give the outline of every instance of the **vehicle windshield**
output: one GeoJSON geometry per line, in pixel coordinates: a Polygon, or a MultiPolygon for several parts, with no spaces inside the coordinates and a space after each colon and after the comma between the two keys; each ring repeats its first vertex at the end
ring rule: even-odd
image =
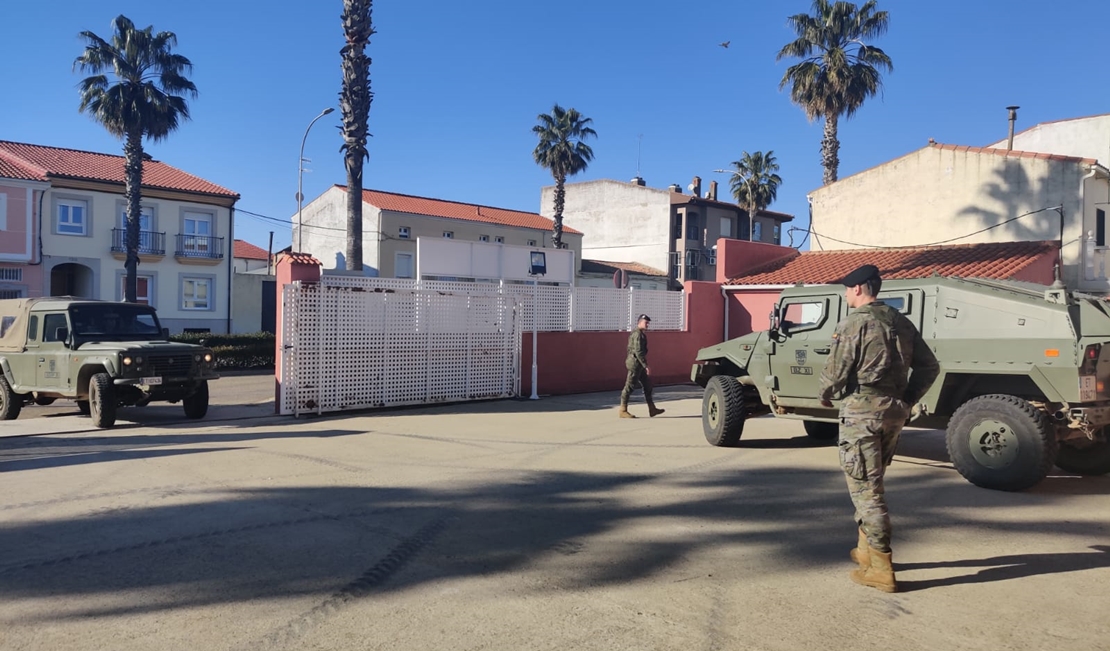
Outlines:
{"type": "Polygon", "coordinates": [[[74,336],[117,340],[154,337],[161,337],[161,327],[152,308],[135,304],[116,304],[97,304],[75,305],[68,308],[74,336]]]}

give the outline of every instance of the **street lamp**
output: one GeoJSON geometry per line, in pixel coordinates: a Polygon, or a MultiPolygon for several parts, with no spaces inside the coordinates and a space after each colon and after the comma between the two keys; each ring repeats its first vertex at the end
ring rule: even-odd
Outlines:
{"type": "Polygon", "coordinates": [[[315,122],[334,111],[333,107],[328,107],[312,120],[306,129],[300,148],[299,160],[298,183],[298,189],[296,197],[298,204],[298,235],[297,252],[303,252],[303,227],[302,218],[303,196],[302,186],[303,182],[303,173],[304,169],[303,164],[305,160],[303,155],[305,144],[308,134],[315,122]]]}
{"type": "MultiPolygon", "coordinates": [[[[747,209],[749,220],[749,241],[754,241],[754,234],[755,216],[752,210],[747,209]]],[[[713,171],[717,173],[729,174],[733,176],[742,176],[737,170],[730,170],[718,169],[713,171]]],[[[750,179],[749,181],[749,196],[750,194],[750,179]]]]}

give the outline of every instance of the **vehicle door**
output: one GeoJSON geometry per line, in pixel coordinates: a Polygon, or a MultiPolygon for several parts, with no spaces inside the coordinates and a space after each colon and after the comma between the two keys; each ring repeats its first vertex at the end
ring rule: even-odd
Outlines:
{"type": "Polygon", "coordinates": [[[41,329],[34,341],[28,340],[28,351],[33,352],[36,365],[36,386],[43,391],[65,391],[69,389],[68,361],[70,352],[65,343],[70,329],[66,312],[37,313],[41,329]]]}
{"type": "Polygon", "coordinates": [[[783,404],[798,404],[792,398],[816,400],[820,373],[831,350],[832,335],[841,315],[841,305],[844,299],[838,294],[823,294],[808,296],[793,296],[783,299],[779,308],[780,320],[775,353],[771,360],[771,371],[775,391],[783,404]]]}

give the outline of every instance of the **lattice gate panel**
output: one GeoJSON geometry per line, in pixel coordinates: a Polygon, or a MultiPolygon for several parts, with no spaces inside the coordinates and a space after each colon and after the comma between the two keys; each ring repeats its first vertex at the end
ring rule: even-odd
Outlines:
{"type": "Polygon", "coordinates": [[[574,302],[574,330],[579,331],[618,331],[630,329],[630,294],[628,290],[588,287],[580,287],[575,289],[574,302]]]}
{"type": "Polygon", "coordinates": [[[516,301],[501,295],[470,296],[432,291],[366,291],[356,283],[318,284],[296,284],[286,286],[283,320],[282,413],[290,414],[505,397],[517,394],[521,331],[516,301]]]}
{"type": "Polygon", "coordinates": [[[631,307],[630,312],[633,319],[640,314],[648,314],[651,318],[651,330],[684,330],[685,326],[686,304],[686,292],[642,291],[632,290],[630,294],[631,307]]]}

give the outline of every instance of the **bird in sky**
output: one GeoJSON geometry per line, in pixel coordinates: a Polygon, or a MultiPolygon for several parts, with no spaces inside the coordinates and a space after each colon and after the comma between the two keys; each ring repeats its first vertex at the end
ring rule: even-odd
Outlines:
{"type": "Polygon", "coordinates": [[[719,44],[722,47],[727,49],[729,46],[731,41],[729,40],[730,41],[726,41],[719,44]]]}

